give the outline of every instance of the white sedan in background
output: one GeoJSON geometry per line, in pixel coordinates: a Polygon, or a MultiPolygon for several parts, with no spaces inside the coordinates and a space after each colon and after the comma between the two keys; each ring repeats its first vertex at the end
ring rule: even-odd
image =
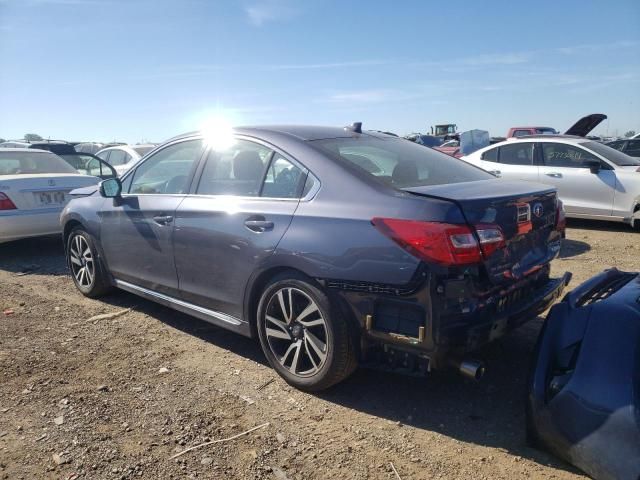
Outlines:
{"type": "Polygon", "coordinates": [[[70,199],[69,192],[77,188],[95,185],[100,181],[99,177],[80,174],[70,165],[61,158],[51,152],[37,149],[11,148],[2,148],[0,152],[0,243],[25,238],[61,233],[59,219],[61,211],[70,199]]]}
{"type": "Polygon", "coordinates": [[[116,171],[119,177],[121,176],[142,157],[155,148],[156,144],[138,144],[136,145],[121,145],[105,148],[97,152],[96,155],[97,156],[111,165],[116,171]]]}
{"type": "Polygon", "coordinates": [[[539,135],[512,139],[486,147],[462,158],[464,160],[505,179],[527,180],[555,186],[563,203],[568,217],[617,221],[627,223],[633,226],[640,226],[640,161],[608,146],[585,138],[559,135],[539,135]]]}

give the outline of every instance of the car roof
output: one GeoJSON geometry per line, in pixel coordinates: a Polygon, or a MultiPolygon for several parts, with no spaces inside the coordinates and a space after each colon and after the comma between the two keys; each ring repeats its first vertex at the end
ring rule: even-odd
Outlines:
{"type": "MultiPolygon", "coordinates": [[[[273,125],[271,126],[248,126],[234,127],[233,132],[237,134],[244,135],[261,137],[275,135],[284,135],[305,141],[335,138],[349,138],[355,135],[365,135],[377,138],[400,138],[391,135],[369,130],[363,130],[361,134],[356,134],[348,128],[344,127],[321,126],[305,125],[273,125]]],[[[202,131],[194,131],[176,136],[166,141],[173,141],[189,137],[200,135],[202,131]]]]}
{"type": "Polygon", "coordinates": [[[589,141],[593,141],[585,137],[576,136],[570,135],[549,135],[541,134],[539,135],[528,135],[520,137],[512,137],[506,140],[506,142],[511,143],[518,142],[535,140],[536,141],[558,141],[566,143],[580,143],[589,141]]]}
{"type": "Polygon", "coordinates": [[[11,152],[16,153],[14,152],[35,153],[45,153],[52,154],[56,155],[52,152],[47,150],[32,148],[25,148],[11,147],[9,148],[0,148],[0,153],[5,152],[11,152]]]}

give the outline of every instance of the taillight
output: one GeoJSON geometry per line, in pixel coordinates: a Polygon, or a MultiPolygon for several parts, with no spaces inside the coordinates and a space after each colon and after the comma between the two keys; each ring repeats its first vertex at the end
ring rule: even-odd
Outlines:
{"type": "Polygon", "coordinates": [[[560,199],[557,199],[556,216],[555,229],[559,231],[564,231],[566,227],[566,217],[564,208],[563,203],[560,199]]]}
{"type": "Polygon", "coordinates": [[[475,227],[483,253],[486,259],[499,249],[505,246],[504,236],[501,229],[497,226],[491,225],[476,225],[475,227]]]}
{"type": "Polygon", "coordinates": [[[471,228],[465,225],[397,219],[381,218],[374,218],[371,223],[382,233],[393,240],[412,254],[424,260],[435,262],[446,265],[461,265],[478,263],[482,260],[481,245],[485,255],[489,255],[504,244],[504,239],[499,228],[491,226],[477,226],[477,238],[471,228]],[[480,245],[476,239],[480,238],[480,245]]]}
{"type": "Polygon", "coordinates": [[[16,209],[16,206],[8,196],[2,192],[0,192],[0,210],[12,210],[16,209]]]}

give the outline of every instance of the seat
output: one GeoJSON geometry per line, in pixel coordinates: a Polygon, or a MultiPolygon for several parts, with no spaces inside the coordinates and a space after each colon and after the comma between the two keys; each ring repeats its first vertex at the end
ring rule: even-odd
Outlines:
{"type": "Polygon", "coordinates": [[[258,193],[260,182],[262,178],[264,167],[263,163],[259,155],[256,151],[246,150],[237,153],[233,161],[233,173],[235,181],[238,187],[238,194],[252,195],[258,193]]]}
{"type": "Polygon", "coordinates": [[[415,183],[418,179],[418,169],[416,163],[412,161],[400,161],[394,168],[392,174],[392,182],[398,185],[407,186],[415,183]]]}

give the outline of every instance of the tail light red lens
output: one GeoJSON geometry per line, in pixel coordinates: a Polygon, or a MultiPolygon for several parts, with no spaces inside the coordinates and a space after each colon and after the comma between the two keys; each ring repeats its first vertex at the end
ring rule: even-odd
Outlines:
{"type": "Polygon", "coordinates": [[[556,222],[555,226],[556,230],[560,231],[564,231],[566,227],[566,217],[564,208],[563,203],[560,199],[557,199],[556,218],[556,222]]]}
{"type": "Polygon", "coordinates": [[[492,253],[504,243],[504,239],[499,228],[492,226],[480,226],[476,229],[477,237],[471,228],[465,225],[386,218],[374,218],[371,223],[382,233],[393,240],[412,254],[421,259],[445,265],[462,265],[482,262],[481,245],[485,255],[492,253]]]}
{"type": "Polygon", "coordinates": [[[8,196],[2,192],[0,192],[0,210],[12,210],[16,209],[16,206],[8,196]]]}

